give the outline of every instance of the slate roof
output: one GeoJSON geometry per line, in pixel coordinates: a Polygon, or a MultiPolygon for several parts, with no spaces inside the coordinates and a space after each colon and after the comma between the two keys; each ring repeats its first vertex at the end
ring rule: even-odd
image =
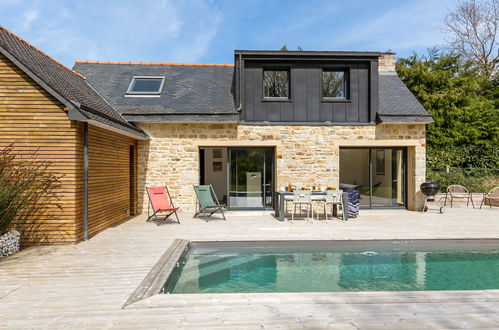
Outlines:
{"type": "Polygon", "coordinates": [[[424,108],[395,72],[379,72],[379,105],[378,120],[385,123],[404,122],[431,123],[434,122],[431,116],[424,108]]]}
{"type": "MultiPolygon", "coordinates": [[[[232,65],[165,63],[94,62],[90,61],[77,61],[73,69],[85,75],[91,84],[128,120],[135,122],[145,121],[154,122],[184,122],[189,121],[238,122],[239,118],[234,101],[234,69],[232,65]],[[165,76],[165,82],[161,97],[127,97],[126,92],[134,76],[165,76]]],[[[433,119],[409,90],[395,72],[379,72],[379,111],[377,115],[377,122],[394,123],[432,123],[433,119]]]]}
{"type": "Polygon", "coordinates": [[[73,69],[86,76],[89,82],[127,119],[134,122],[147,121],[168,121],[172,122],[195,121],[237,122],[239,118],[234,101],[234,67],[230,64],[194,64],[172,63],[147,63],[103,62],[77,61],[73,69]],[[166,78],[160,97],[133,97],[125,95],[134,76],[162,76],[166,78]]]}
{"type": "Polygon", "coordinates": [[[88,118],[128,133],[134,134],[144,138],[149,138],[141,129],[130,123],[103,98],[86,80],[84,76],[68,68],[8,30],[0,25],[0,52],[15,62],[21,69],[25,69],[36,78],[40,80],[81,112],[84,116],[88,118]]]}

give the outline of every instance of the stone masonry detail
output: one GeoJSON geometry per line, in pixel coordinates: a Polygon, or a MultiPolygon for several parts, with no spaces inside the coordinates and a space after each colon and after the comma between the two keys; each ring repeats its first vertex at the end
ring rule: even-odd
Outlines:
{"type": "Polygon", "coordinates": [[[383,124],[375,126],[282,126],[278,125],[266,126],[228,124],[186,123],[147,123],[139,126],[151,136],[151,141],[140,141],[138,151],[138,169],[139,199],[147,212],[147,198],[145,194],[145,186],[158,185],[168,185],[176,206],[180,206],[182,211],[192,211],[195,206],[195,196],[192,185],[199,184],[199,146],[222,146],[225,141],[227,146],[244,146],[246,142],[254,146],[262,145],[275,147],[276,167],[276,188],[286,186],[289,182],[297,186],[316,186],[339,185],[339,141],[357,141],[381,139],[416,139],[420,141],[420,146],[416,147],[415,171],[417,187],[424,181],[424,167],[425,154],[424,125],[411,125],[399,124],[395,125],[383,124]]]}

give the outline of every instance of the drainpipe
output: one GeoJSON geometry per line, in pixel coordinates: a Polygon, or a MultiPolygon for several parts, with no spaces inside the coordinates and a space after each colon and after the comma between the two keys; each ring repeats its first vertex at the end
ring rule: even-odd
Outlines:
{"type": "Polygon", "coordinates": [[[88,240],[88,123],[84,121],[83,126],[83,142],[84,146],[83,155],[83,165],[84,171],[83,176],[84,192],[83,215],[83,240],[86,241],[88,240]]]}
{"type": "Polygon", "coordinates": [[[239,101],[239,105],[237,109],[236,110],[237,112],[241,112],[242,111],[243,103],[243,90],[242,85],[243,87],[243,80],[242,82],[243,77],[242,73],[243,69],[242,60],[242,54],[239,54],[238,68],[239,70],[238,75],[239,101]]]}

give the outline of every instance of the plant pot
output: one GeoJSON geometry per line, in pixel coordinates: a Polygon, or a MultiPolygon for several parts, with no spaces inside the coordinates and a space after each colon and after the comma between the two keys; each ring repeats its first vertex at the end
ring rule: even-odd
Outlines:
{"type": "Polygon", "coordinates": [[[11,255],[19,251],[20,247],[20,233],[15,230],[11,230],[0,236],[0,259],[7,256],[11,255]]]}

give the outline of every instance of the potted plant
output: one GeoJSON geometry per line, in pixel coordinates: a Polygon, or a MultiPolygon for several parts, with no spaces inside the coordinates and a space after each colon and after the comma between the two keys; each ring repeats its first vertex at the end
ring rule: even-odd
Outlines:
{"type": "Polygon", "coordinates": [[[24,152],[22,158],[14,152],[14,146],[10,145],[0,150],[0,258],[1,258],[19,251],[21,234],[15,229],[16,225],[20,225],[27,220],[35,218],[55,206],[61,208],[57,202],[59,199],[56,192],[60,184],[60,177],[53,173],[50,169],[51,162],[37,160],[36,152],[28,155],[24,152]]]}

